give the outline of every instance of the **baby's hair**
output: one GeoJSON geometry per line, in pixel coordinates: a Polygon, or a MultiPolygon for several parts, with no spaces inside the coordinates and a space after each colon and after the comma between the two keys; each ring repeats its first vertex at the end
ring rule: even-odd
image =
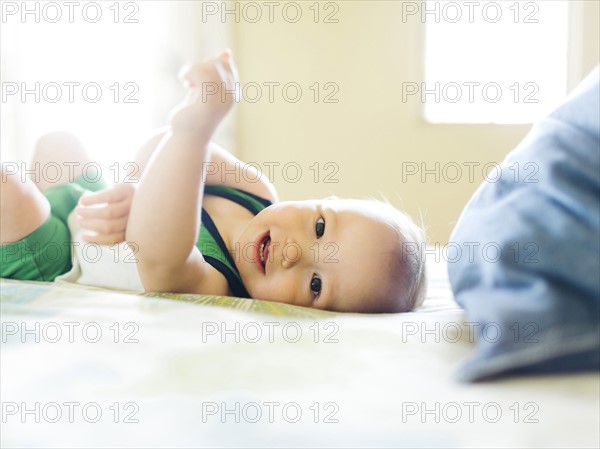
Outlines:
{"type": "Polygon", "coordinates": [[[401,275],[390,283],[390,287],[392,291],[388,291],[389,301],[384,302],[387,306],[385,312],[409,312],[422,304],[426,294],[426,278],[425,261],[423,255],[423,247],[425,243],[425,230],[417,225],[409,215],[393,206],[387,199],[380,200],[372,198],[367,201],[377,204],[383,209],[382,214],[385,222],[398,233],[399,240],[398,244],[392,251],[391,272],[401,275]]]}
{"type": "Polygon", "coordinates": [[[422,305],[426,295],[426,272],[423,251],[426,239],[424,227],[417,225],[410,216],[395,207],[386,199],[368,198],[350,201],[361,201],[366,209],[374,213],[376,218],[395,232],[397,236],[397,242],[389,250],[389,257],[386,266],[391,274],[386,287],[382,292],[383,297],[373,298],[376,306],[370,313],[388,313],[409,312],[422,305]]]}
{"type": "Polygon", "coordinates": [[[404,270],[403,274],[404,296],[399,302],[399,308],[398,312],[408,312],[422,305],[425,299],[427,283],[426,278],[426,266],[423,252],[426,239],[425,228],[416,224],[410,216],[390,205],[390,207],[396,211],[397,217],[394,224],[399,234],[402,241],[400,251],[400,263],[404,270]]]}

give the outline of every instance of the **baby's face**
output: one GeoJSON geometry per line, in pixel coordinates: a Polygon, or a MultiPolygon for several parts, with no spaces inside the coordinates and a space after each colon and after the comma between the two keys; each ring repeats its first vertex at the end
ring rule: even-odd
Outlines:
{"type": "Polygon", "coordinates": [[[252,298],[336,311],[357,312],[368,312],[377,310],[377,304],[373,304],[373,300],[387,284],[386,268],[389,267],[390,246],[399,240],[393,230],[384,224],[359,201],[327,199],[277,203],[265,209],[254,218],[245,229],[239,239],[241,248],[246,248],[244,257],[238,258],[236,262],[245,285],[252,298]]]}

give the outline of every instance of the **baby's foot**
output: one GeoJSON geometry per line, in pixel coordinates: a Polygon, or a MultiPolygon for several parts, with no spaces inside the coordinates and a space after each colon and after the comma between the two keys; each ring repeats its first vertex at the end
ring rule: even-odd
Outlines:
{"type": "Polygon", "coordinates": [[[225,50],[218,56],[200,63],[185,66],[180,73],[184,84],[188,90],[184,101],[172,112],[170,121],[173,131],[203,131],[212,133],[238,100],[239,96],[239,87],[238,74],[230,50],[225,50]]]}

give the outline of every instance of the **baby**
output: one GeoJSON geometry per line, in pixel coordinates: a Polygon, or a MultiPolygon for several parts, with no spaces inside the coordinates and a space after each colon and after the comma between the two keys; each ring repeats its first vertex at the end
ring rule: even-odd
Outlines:
{"type": "MultiPolygon", "coordinates": [[[[210,141],[215,130],[236,102],[237,71],[229,50],[214,58],[187,68],[182,74],[187,90],[186,98],[171,114],[168,129],[156,135],[138,151],[138,163],[144,174],[136,188],[123,184],[91,194],[81,195],[98,187],[87,185],[79,178],[74,182],[51,187],[19,182],[13,174],[2,173],[1,216],[2,221],[1,276],[17,279],[50,280],[70,269],[70,259],[43,269],[34,253],[29,261],[10,257],[22,246],[31,247],[55,238],[70,239],[65,219],[75,206],[80,226],[97,232],[87,240],[109,245],[126,239],[135,248],[136,267],[143,287],[149,291],[232,295],[343,312],[378,313],[410,311],[424,300],[425,274],[422,253],[423,233],[408,216],[382,201],[328,198],[321,200],[278,202],[274,187],[262,176],[221,177],[208,167],[220,167],[226,170],[253,170],[210,141]],[[202,91],[207,82],[222,87],[228,94],[203,98],[202,91]]],[[[60,148],[36,156],[39,163],[60,157],[60,148]]],[[[81,149],[78,158],[86,160],[87,156],[81,149]]]]}

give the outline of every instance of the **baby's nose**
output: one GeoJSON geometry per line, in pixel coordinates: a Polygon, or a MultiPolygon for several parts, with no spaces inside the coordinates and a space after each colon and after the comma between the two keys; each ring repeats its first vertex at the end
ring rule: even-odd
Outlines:
{"type": "Polygon", "coordinates": [[[281,266],[286,269],[292,267],[301,260],[303,255],[301,246],[297,242],[291,238],[287,238],[284,244],[282,249],[281,266]]]}

